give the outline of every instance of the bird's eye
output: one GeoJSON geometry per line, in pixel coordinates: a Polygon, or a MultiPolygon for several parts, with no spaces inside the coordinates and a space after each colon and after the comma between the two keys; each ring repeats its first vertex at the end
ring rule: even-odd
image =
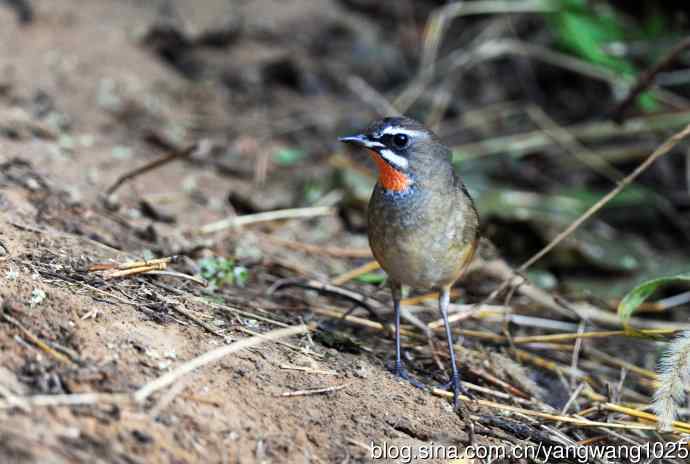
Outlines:
{"type": "Polygon", "coordinates": [[[399,134],[395,134],[392,141],[395,148],[399,149],[403,149],[407,146],[409,142],[409,138],[406,134],[398,133],[399,134]]]}

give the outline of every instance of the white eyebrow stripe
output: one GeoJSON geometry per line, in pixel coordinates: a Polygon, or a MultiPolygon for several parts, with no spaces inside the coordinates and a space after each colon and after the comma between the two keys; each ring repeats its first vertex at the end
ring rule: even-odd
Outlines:
{"type": "Polygon", "coordinates": [[[410,129],[405,129],[394,126],[389,126],[382,129],[381,135],[392,134],[403,134],[407,135],[411,137],[425,138],[429,137],[427,133],[423,131],[414,130],[410,129]]]}
{"type": "Polygon", "coordinates": [[[384,149],[379,151],[379,153],[384,159],[400,169],[407,169],[409,164],[407,159],[394,153],[394,152],[388,149],[384,149]]]}

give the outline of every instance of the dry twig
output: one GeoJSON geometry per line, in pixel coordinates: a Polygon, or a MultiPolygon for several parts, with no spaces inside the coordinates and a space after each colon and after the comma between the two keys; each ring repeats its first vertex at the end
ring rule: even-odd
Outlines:
{"type": "Polygon", "coordinates": [[[381,116],[400,116],[401,112],[397,110],[389,100],[370,85],[363,78],[356,76],[351,76],[345,81],[352,94],[361,100],[365,104],[369,106],[381,116]]]}
{"type": "Polygon", "coordinates": [[[619,124],[624,120],[626,111],[635,99],[650,86],[652,85],[657,74],[665,69],[669,66],[677,59],[680,54],[690,47],[690,36],[681,41],[670,50],[650,68],[641,74],[635,84],[630,90],[626,96],[611,112],[611,118],[619,124]]]}
{"type": "Polygon", "coordinates": [[[632,172],[619,182],[615,188],[605,195],[565,229],[560,233],[548,244],[518,267],[515,275],[511,278],[504,280],[481,304],[486,304],[511,285],[515,278],[518,278],[518,274],[522,273],[542,258],[558,245],[584,223],[594,215],[612,199],[616,196],[659,158],[667,153],[683,140],[690,135],[690,124],[685,128],[668,139],[663,143],[642,163],[632,172]]]}
{"type": "Polygon", "coordinates": [[[280,367],[282,369],[299,371],[311,374],[331,375],[334,376],[340,375],[335,370],[330,370],[315,369],[303,366],[290,365],[286,364],[281,364],[280,367]]]}
{"type": "Polygon", "coordinates": [[[114,263],[101,263],[90,266],[87,271],[90,272],[102,272],[102,276],[104,280],[118,278],[138,276],[143,274],[150,275],[157,275],[187,280],[204,287],[208,285],[206,281],[190,275],[172,271],[166,271],[168,264],[176,261],[177,255],[164,258],[136,261],[118,264],[114,263]]]}
{"type": "Polygon", "coordinates": [[[304,325],[297,326],[279,329],[260,335],[240,340],[231,344],[214,349],[203,354],[181,365],[160,377],[154,380],[149,382],[137,390],[134,394],[135,402],[142,403],[151,395],[157,391],[166,387],[174,383],[185,376],[202,367],[215,362],[232,353],[278,339],[303,333],[314,328],[304,325]]]}
{"type": "Polygon", "coordinates": [[[196,150],[198,146],[197,144],[193,144],[188,147],[178,152],[174,152],[129,172],[119,177],[106,191],[106,195],[111,195],[123,184],[128,181],[158,168],[178,159],[184,159],[192,155],[196,150]]]}
{"type": "Polygon", "coordinates": [[[17,320],[7,314],[0,313],[0,316],[7,322],[13,325],[21,331],[30,341],[44,352],[61,363],[70,366],[74,366],[75,364],[73,360],[61,353],[55,350],[28,330],[17,320]]]}
{"type": "Polygon", "coordinates": [[[226,229],[239,227],[251,224],[281,220],[292,219],[305,219],[323,216],[331,216],[335,214],[336,209],[332,207],[308,207],[304,208],[299,208],[278,210],[240,216],[234,216],[205,225],[198,229],[198,232],[202,234],[208,234],[220,231],[226,229]]]}
{"type": "MultiPolygon", "coordinates": [[[[24,404],[29,407],[67,406],[74,406],[100,404],[126,404],[131,402],[131,396],[125,393],[80,393],[76,394],[37,395],[19,397],[24,404]]],[[[6,409],[16,406],[8,402],[0,402],[0,409],[6,409]]]]}
{"type": "Polygon", "coordinates": [[[92,272],[116,270],[128,270],[143,267],[161,265],[163,270],[169,263],[173,262],[178,258],[175,256],[170,256],[170,257],[148,260],[133,261],[119,264],[115,263],[101,263],[90,266],[87,271],[92,272]]]}
{"type": "MultiPolygon", "coordinates": [[[[473,2],[453,2],[439,8],[431,14],[425,27],[423,43],[418,75],[412,83],[409,88],[419,87],[427,80],[433,77],[434,73],[438,50],[446,30],[451,21],[459,17],[472,15],[506,13],[532,13],[549,11],[553,8],[538,0],[524,0],[519,2],[495,0],[486,0],[473,2]]],[[[410,93],[408,89],[393,103],[394,107],[405,112],[416,98],[409,98],[410,93]]]]}
{"type": "Polygon", "coordinates": [[[376,261],[371,261],[367,263],[338,276],[332,279],[332,283],[335,285],[342,285],[360,276],[373,271],[380,269],[380,264],[376,261]]]}
{"type": "Polygon", "coordinates": [[[652,164],[659,158],[667,153],[690,134],[690,124],[681,131],[671,137],[661,145],[642,163],[637,168],[618,183],[618,185],[591,207],[575,221],[557,236],[541,250],[525,262],[518,268],[518,272],[523,272],[533,264],[538,261],[564,240],[568,236],[580,226],[595,214],[607,203],[616,196],[652,164]]]}
{"type": "Polygon", "coordinates": [[[275,245],[311,254],[315,254],[339,258],[367,258],[372,256],[371,249],[365,249],[345,248],[330,246],[322,246],[278,238],[268,234],[254,232],[255,235],[262,241],[275,245]]]}
{"type": "Polygon", "coordinates": [[[271,294],[282,289],[289,287],[297,287],[316,291],[321,293],[340,297],[366,310],[374,319],[378,321],[382,320],[378,310],[383,306],[379,301],[351,290],[334,285],[324,283],[314,280],[295,278],[297,279],[284,279],[278,281],[270,287],[267,293],[271,294]]]}
{"type": "Polygon", "coordinates": [[[277,396],[286,397],[303,396],[321,394],[328,393],[340,390],[345,388],[352,384],[351,382],[344,384],[330,387],[309,389],[292,391],[288,391],[283,393],[277,396]]]}

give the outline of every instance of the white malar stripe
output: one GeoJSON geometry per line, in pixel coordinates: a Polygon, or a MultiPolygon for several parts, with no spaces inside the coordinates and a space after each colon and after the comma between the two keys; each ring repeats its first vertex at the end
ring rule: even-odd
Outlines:
{"type": "Polygon", "coordinates": [[[394,153],[394,152],[388,149],[384,149],[379,151],[379,153],[383,158],[389,162],[394,166],[402,170],[407,169],[409,164],[407,159],[394,153]]]}
{"type": "Polygon", "coordinates": [[[381,135],[392,134],[392,135],[399,134],[404,134],[410,137],[415,138],[427,138],[428,134],[423,131],[414,130],[410,129],[404,129],[399,127],[393,126],[389,126],[382,129],[381,135]]]}

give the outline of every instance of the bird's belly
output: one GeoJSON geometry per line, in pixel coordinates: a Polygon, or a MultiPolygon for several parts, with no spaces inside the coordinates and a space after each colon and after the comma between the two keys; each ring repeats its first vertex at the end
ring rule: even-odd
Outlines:
{"type": "Polygon", "coordinates": [[[471,243],[466,245],[454,242],[452,238],[438,233],[438,228],[415,228],[411,231],[404,231],[394,227],[383,229],[379,228],[378,233],[370,235],[370,244],[374,255],[381,266],[391,279],[402,284],[417,288],[436,288],[452,284],[459,277],[473,252],[471,243]]]}

